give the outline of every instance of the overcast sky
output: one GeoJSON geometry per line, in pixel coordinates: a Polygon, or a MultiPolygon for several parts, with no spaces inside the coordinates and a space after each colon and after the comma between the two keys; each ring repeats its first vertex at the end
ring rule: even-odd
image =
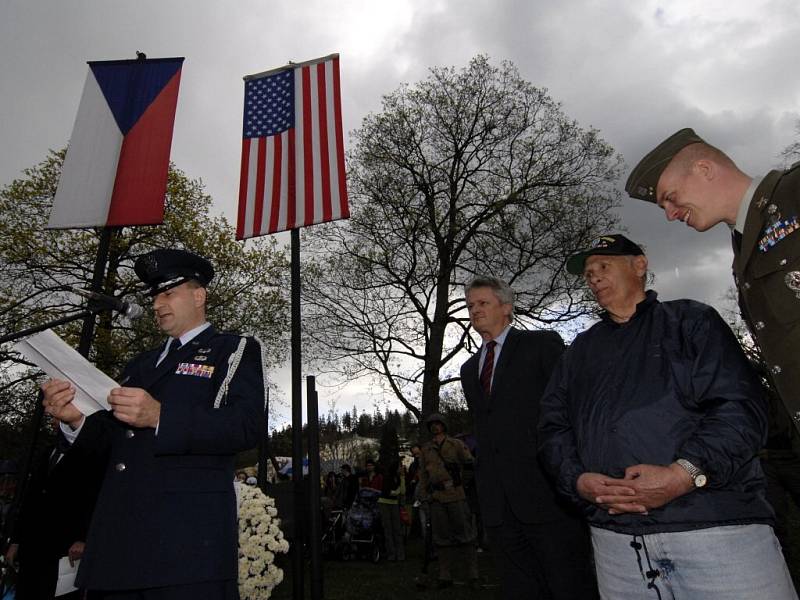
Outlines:
{"type": "MultiPolygon", "coordinates": [[[[234,224],[240,161],[243,75],[336,52],[340,53],[345,131],[356,129],[367,112],[380,110],[381,95],[395,90],[401,83],[425,79],[429,66],[464,66],[476,53],[514,62],[525,79],[548,90],[571,118],[597,129],[628,163],[620,184],[643,154],[680,127],[692,127],[709,142],[722,148],[750,175],[760,174],[781,164],[780,151],[798,138],[796,124],[800,116],[800,82],[795,64],[800,53],[800,4],[795,0],[561,0],[406,0],[322,1],[99,0],[1,0],[0,9],[0,94],[3,116],[0,120],[0,184],[6,184],[69,140],[87,71],[86,61],[134,58],[138,49],[153,57],[186,56],[182,73],[171,159],[192,178],[202,178],[217,207],[234,224]]],[[[723,295],[731,285],[729,232],[722,224],[704,235],[665,219],[652,205],[626,199],[619,215],[631,238],[645,244],[661,299],[691,297],[721,307],[723,295]]],[[[371,400],[340,391],[335,400],[341,412],[356,402],[369,409],[371,400]]]]}

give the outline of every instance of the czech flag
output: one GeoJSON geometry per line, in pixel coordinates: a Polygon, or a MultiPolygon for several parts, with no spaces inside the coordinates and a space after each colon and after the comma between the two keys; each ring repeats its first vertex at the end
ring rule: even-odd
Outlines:
{"type": "Polygon", "coordinates": [[[184,58],[170,58],[88,62],[89,70],[47,228],[75,228],[161,224],[163,219],[169,159],[182,63],[184,58]]]}

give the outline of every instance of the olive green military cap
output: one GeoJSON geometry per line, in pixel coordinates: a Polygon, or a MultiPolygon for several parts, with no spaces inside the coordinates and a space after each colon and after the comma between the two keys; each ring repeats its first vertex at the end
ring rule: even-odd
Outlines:
{"type": "Polygon", "coordinates": [[[675,133],[661,143],[640,160],[629,176],[624,188],[630,197],[656,203],[656,192],[657,184],[661,175],[674,156],[685,147],[694,143],[705,143],[691,128],[684,128],[675,133]]]}

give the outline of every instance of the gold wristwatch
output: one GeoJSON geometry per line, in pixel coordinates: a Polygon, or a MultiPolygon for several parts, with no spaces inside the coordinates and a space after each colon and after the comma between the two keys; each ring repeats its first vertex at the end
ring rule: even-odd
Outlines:
{"type": "Polygon", "coordinates": [[[687,472],[691,477],[695,488],[703,488],[707,483],[707,476],[702,470],[687,460],[679,457],[675,462],[687,472]]]}

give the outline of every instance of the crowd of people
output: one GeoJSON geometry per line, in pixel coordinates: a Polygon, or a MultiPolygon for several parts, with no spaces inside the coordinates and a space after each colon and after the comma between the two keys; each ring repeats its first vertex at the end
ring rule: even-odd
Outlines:
{"type": "MultiPolygon", "coordinates": [[[[753,179],[691,129],[683,129],[661,143],[636,165],[625,187],[631,197],[658,204],[668,217],[703,232],[721,221],[731,226],[735,277],[742,313],[764,358],[760,372],[747,358],[730,329],[713,308],[689,299],[662,301],[648,285],[648,259],[639,243],[610,232],[571,256],[564,268],[583,279],[597,304],[599,319],[568,346],[552,331],[524,331],[514,327],[514,290],[496,276],[477,276],[464,289],[471,327],[481,336],[482,346],[461,368],[461,384],[473,421],[476,453],[448,431],[444,416],[433,414],[425,420],[426,440],[413,448],[412,464],[366,462],[360,475],[346,465],[325,479],[324,496],[329,507],[350,507],[360,490],[373,489],[380,514],[387,559],[405,560],[404,525],[409,502],[414,505],[438,555],[437,588],[453,586],[455,567],[462,568],[469,586],[479,586],[476,551],[480,528],[486,535],[500,576],[503,598],[562,600],[670,598],[793,600],[797,597],[774,526],[776,501],[769,502],[763,464],[774,482],[798,480],[795,446],[800,426],[800,339],[799,165],[753,179]]],[[[264,394],[263,363],[258,341],[216,331],[205,319],[206,289],[215,272],[206,259],[182,250],[156,250],[137,259],[135,272],[150,289],[157,322],[168,338],[163,346],[135,357],[109,396],[110,410],[86,416],[74,406],[75,390],[71,382],[55,380],[43,384],[44,409],[59,423],[58,443],[42,460],[41,473],[67,467],[73,456],[105,465],[92,499],[93,517],[59,539],[57,552],[82,558],[76,584],[102,600],[237,599],[236,504],[232,486],[234,456],[260,440],[264,394]]],[[[22,527],[17,551],[31,556],[22,527]]]]}

